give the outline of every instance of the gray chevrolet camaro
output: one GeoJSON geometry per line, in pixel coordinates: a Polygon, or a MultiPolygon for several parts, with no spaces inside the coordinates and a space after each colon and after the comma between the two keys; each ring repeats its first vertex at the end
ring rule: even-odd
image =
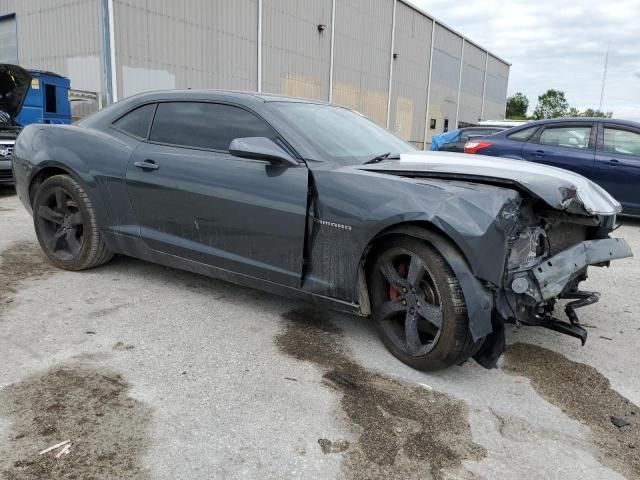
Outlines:
{"type": "Polygon", "coordinates": [[[578,290],[589,265],[608,266],[611,260],[632,255],[625,240],[609,238],[621,206],[605,191],[582,176],[563,170],[527,162],[447,153],[421,152],[353,111],[324,103],[252,93],[189,90],[148,93],[128,98],[71,126],[30,125],[18,136],[13,163],[18,196],[33,216],[38,240],[53,264],[71,271],[100,266],[118,253],[309,301],[372,318],[383,341],[393,355],[416,369],[433,370],[461,363],[472,357],[486,367],[494,366],[505,347],[504,322],[541,326],[587,340],[574,309],[597,301],[598,293],[578,290]],[[564,321],[553,316],[557,299],[569,299],[564,321]]]}

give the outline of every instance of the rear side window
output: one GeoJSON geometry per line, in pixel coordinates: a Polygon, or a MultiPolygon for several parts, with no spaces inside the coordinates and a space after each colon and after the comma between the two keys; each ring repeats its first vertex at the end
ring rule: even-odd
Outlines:
{"type": "Polygon", "coordinates": [[[540,137],[539,143],[544,145],[582,149],[588,149],[591,131],[591,126],[580,127],[579,125],[575,127],[555,127],[545,128],[540,137]]]}
{"type": "Polygon", "coordinates": [[[222,104],[191,102],[170,102],[159,104],[150,136],[150,141],[182,146],[227,151],[231,142],[236,138],[253,137],[266,137],[276,141],[276,136],[272,129],[262,120],[255,115],[241,108],[222,104]]]}
{"type": "Polygon", "coordinates": [[[604,152],[611,153],[629,155],[640,156],[640,134],[634,132],[612,128],[604,127],[604,152]]]}
{"type": "Polygon", "coordinates": [[[128,113],[116,121],[113,126],[119,130],[140,139],[146,139],[148,134],[155,110],[156,104],[149,104],[138,108],[128,113]]]}
{"type": "Polygon", "coordinates": [[[534,125],[533,127],[529,127],[518,131],[508,135],[508,138],[512,140],[521,141],[525,142],[529,140],[538,127],[534,125]]]}

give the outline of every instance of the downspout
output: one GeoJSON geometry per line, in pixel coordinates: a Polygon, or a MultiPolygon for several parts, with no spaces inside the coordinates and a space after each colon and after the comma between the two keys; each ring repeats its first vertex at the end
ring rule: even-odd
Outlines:
{"type": "Polygon", "coordinates": [[[388,96],[387,109],[386,128],[389,129],[390,124],[391,108],[391,104],[393,81],[393,72],[395,48],[395,38],[396,20],[397,0],[394,0],[393,9],[392,21],[391,44],[390,66],[389,68],[389,79],[388,96]]]}
{"type": "Polygon", "coordinates": [[[331,32],[330,49],[330,61],[329,84],[329,90],[328,101],[331,103],[333,99],[333,88],[334,66],[334,62],[335,34],[336,12],[336,0],[333,0],[332,3],[331,32]]]}
{"type": "Polygon", "coordinates": [[[435,32],[437,24],[435,20],[432,20],[432,24],[431,43],[429,61],[429,73],[427,89],[426,109],[425,118],[425,128],[423,148],[426,150],[427,143],[430,126],[430,103],[432,76],[433,55],[434,49],[435,32]]]}
{"type": "Polygon", "coordinates": [[[459,80],[457,100],[456,107],[456,116],[455,129],[459,129],[459,112],[460,108],[461,88],[462,77],[464,62],[464,49],[466,40],[463,36],[462,41],[461,56],[460,61],[460,65],[459,80]]]}
{"type": "Polygon", "coordinates": [[[257,41],[257,91],[262,93],[262,52],[263,18],[263,0],[258,0],[258,12],[257,41]]]}

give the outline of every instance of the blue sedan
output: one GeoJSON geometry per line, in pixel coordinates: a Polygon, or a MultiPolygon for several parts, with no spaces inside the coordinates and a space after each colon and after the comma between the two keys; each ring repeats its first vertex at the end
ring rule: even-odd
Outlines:
{"type": "Polygon", "coordinates": [[[564,118],[538,121],[504,131],[486,138],[469,141],[465,146],[466,153],[526,160],[562,168],[576,172],[598,183],[621,203],[626,215],[640,216],[640,124],[635,122],[611,119],[595,118],[564,118]]]}

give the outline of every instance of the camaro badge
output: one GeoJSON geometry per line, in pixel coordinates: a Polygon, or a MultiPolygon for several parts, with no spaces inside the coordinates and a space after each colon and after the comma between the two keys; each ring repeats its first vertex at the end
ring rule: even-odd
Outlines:
{"type": "Polygon", "coordinates": [[[335,228],[340,229],[347,231],[351,231],[352,227],[350,226],[337,223],[319,219],[315,218],[314,221],[318,224],[335,228]]]}

